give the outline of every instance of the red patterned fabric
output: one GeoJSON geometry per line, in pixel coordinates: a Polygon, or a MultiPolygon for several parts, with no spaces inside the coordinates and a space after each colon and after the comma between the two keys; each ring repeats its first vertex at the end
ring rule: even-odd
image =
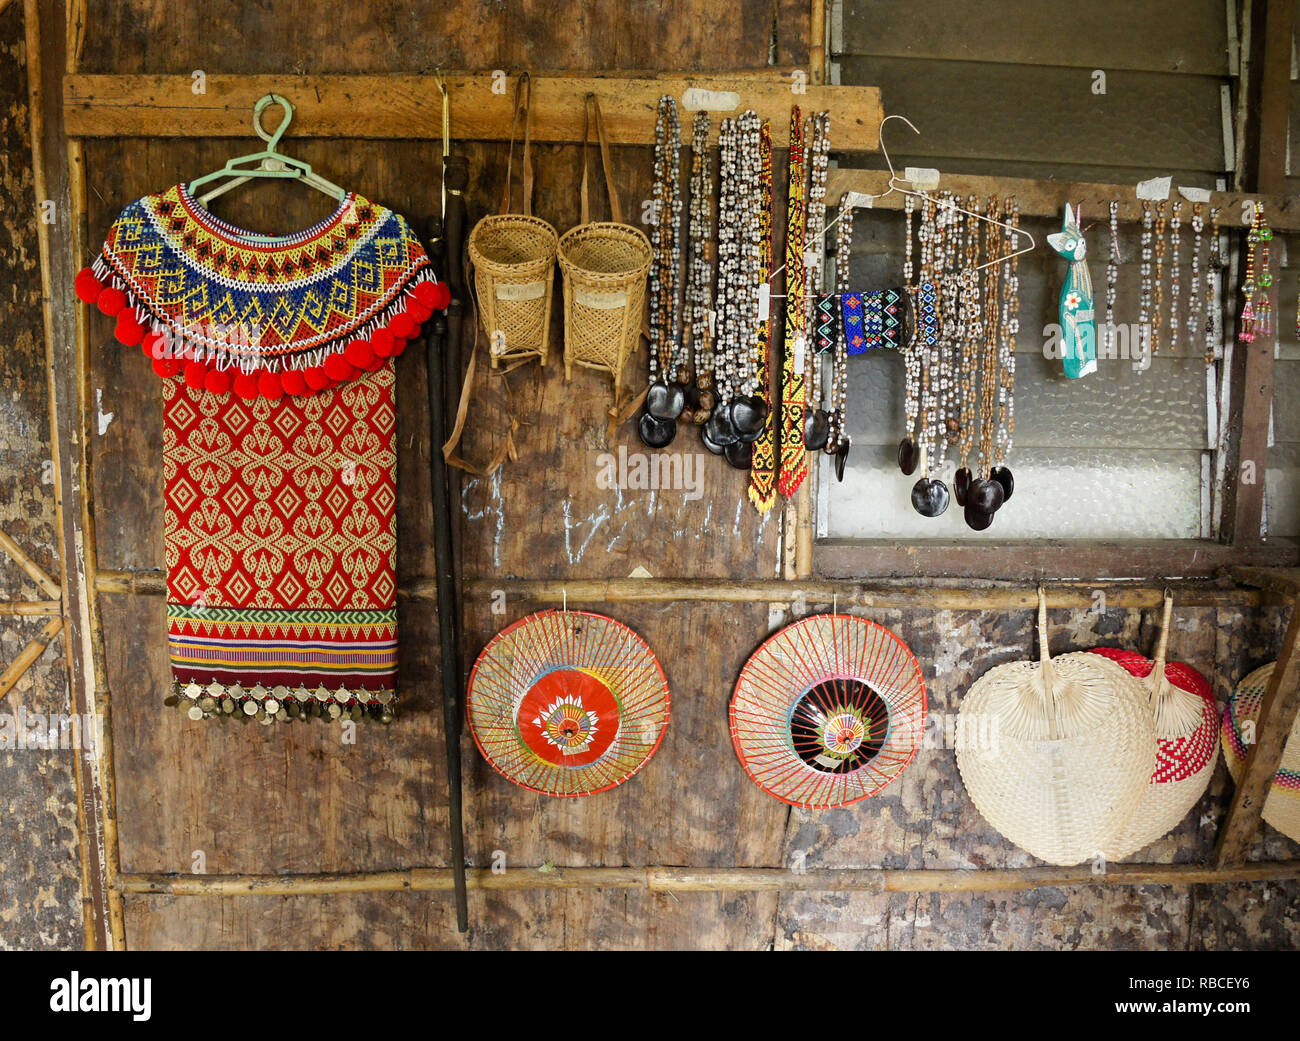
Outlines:
{"type": "MultiPolygon", "coordinates": [[[[1165,668],[1165,677],[1171,685],[1200,697],[1203,701],[1202,722],[1192,734],[1185,738],[1171,739],[1157,738],[1158,755],[1152,783],[1163,783],[1183,780],[1200,772],[1217,750],[1218,712],[1210,682],[1195,669],[1181,662],[1168,662],[1165,668]]],[[[1155,666],[1152,660],[1136,652],[1114,648],[1093,648],[1092,652],[1110,658],[1138,678],[1147,678],[1155,666]]]]}
{"type": "Polygon", "coordinates": [[[175,677],[180,684],[282,687],[281,695],[304,698],[322,688],[333,701],[370,701],[393,690],[396,668],[394,369],[391,360],[377,371],[323,393],[273,401],[191,389],[179,377],[164,381],[164,470],[169,636],[175,677]]]}

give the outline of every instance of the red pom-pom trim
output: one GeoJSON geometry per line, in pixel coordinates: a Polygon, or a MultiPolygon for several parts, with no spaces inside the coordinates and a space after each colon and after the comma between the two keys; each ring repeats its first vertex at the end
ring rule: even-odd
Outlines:
{"type": "Polygon", "coordinates": [[[275,372],[263,371],[258,380],[258,388],[261,395],[270,400],[278,400],[285,392],[279,376],[275,372]]]}
{"type": "Polygon", "coordinates": [[[370,341],[374,353],[380,357],[391,357],[396,349],[396,340],[391,331],[387,327],[376,330],[373,334],[370,341]]]}
{"type": "Polygon", "coordinates": [[[204,389],[207,368],[203,363],[191,361],[184,365],[184,379],[187,386],[193,389],[199,390],[204,389]]]}
{"type": "Polygon", "coordinates": [[[369,365],[364,367],[367,372],[374,372],[379,370],[387,363],[387,359],[376,356],[369,365]]]}
{"type": "Polygon", "coordinates": [[[404,351],[408,343],[408,340],[404,338],[396,338],[394,348],[393,357],[399,357],[404,351]]]}
{"type": "Polygon", "coordinates": [[[258,397],[258,379],[257,375],[240,371],[234,375],[233,389],[235,393],[246,399],[250,400],[258,397]]]}
{"type": "Polygon", "coordinates": [[[111,287],[107,287],[97,296],[96,305],[106,316],[114,317],[119,314],[127,304],[127,296],[122,290],[111,287]]]}
{"type": "Polygon", "coordinates": [[[303,373],[296,370],[287,370],[280,374],[281,383],[285,392],[294,396],[300,396],[308,393],[308,385],[303,373]]]}
{"type": "Polygon", "coordinates": [[[347,359],[341,351],[328,355],[324,362],[324,372],[330,379],[342,382],[353,378],[357,370],[347,359]]]}
{"type": "Polygon", "coordinates": [[[170,354],[168,350],[168,336],[158,332],[149,332],[143,337],[140,345],[143,353],[152,359],[170,359],[170,354]]]}
{"type": "Polygon", "coordinates": [[[414,337],[419,332],[419,324],[406,310],[395,315],[389,323],[389,328],[395,337],[409,339],[414,337]]]}
{"type": "Polygon", "coordinates": [[[224,395],[230,393],[234,378],[231,370],[214,369],[208,371],[205,378],[205,389],[211,393],[224,395]]]}
{"type": "Polygon", "coordinates": [[[85,267],[77,275],[74,282],[74,291],[79,299],[88,304],[94,304],[105,287],[99,280],[91,267],[85,267]]]}
{"type": "Polygon", "coordinates": [[[413,291],[417,299],[426,306],[434,310],[444,310],[449,305],[451,298],[450,290],[446,283],[427,281],[417,284],[413,291]]]}
{"type": "Polygon", "coordinates": [[[146,327],[139,321],[134,310],[125,309],[118,313],[115,331],[115,336],[124,346],[131,347],[139,346],[145,337],[146,327]]]}
{"type": "Polygon", "coordinates": [[[170,378],[176,375],[180,368],[180,363],[174,359],[166,358],[158,358],[153,361],[152,366],[155,373],[162,378],[170,378]]]}
{"type": "Polygon", "coordinates": [[[313,366],[304,370],[303,374],[306,382],[309,388],[317,391],[325,389],[330,385],[330,381],[323,368],[318,366],[313,366]]]}
{"type": "Polygon", "coordinates": [[[370,343],[361,339],[356,339],[347,344],[344,354],[348,362],[359,369],[365,369],[374,361],[376,354],[370,343]]]}
{"type": "Polygon", "coordinates": [[[407,311],[418,323],[422,324],[432,317],[433,309],[417,299],[412,301],[408,304],[407,311]]]}

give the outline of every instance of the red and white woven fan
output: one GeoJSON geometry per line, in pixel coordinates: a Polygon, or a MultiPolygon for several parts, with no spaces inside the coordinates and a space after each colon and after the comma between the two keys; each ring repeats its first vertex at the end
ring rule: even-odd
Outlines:
{"type": "Polygon", "coordinates": [[[467,700],[470,726],[481,753],[498,772],[519,786],[547,795],[569,797],[590,795],[620,785],[645,765],[662,740],[669,718],[670,701],[666,679],[656,656],[637,634],[618,621],[595,613],[547,610],[526,617],[502,630],[483,649],[470,675],[467,700]]]}
{"type": "Polygon", "coordinates": [[[921,669],[909,648],[895,634],[873,622],[846,614],[813,615],[782,629],[766,641],[747,662],[736,685],[729,710],[734,749],[747,773],[764,791],[789,804],[813,809],[845,806],[876,794],[899,776],[914,757],[921,742],[926,709],[926,695],[921,669]]]}
{"type": "Polygon", "coordinates": [[[1132,651],[1109,648],[1094,648],[1091,652],[1112,659],[1137,678],[1143,679],[1150,694],[1156,732],[1157,758],[1152,777],[1130,820],[1102,850],[1110,860],[1122,859],[1163,836],[1179,824],[1204,793],[1213,773],[1219,745],[1218,711],[1210,682],[1193,667],[1181,662],[1165,663],[1173,600],[1166,595],[1161,632],[1154,661],[1132,651]]]}

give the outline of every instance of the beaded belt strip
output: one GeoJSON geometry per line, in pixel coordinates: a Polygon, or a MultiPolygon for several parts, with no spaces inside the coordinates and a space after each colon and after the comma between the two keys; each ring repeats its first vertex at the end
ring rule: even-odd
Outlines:
{"type": "Polygon", "coordinates": [[[446,286],[433,280],[425,250],[403,217],[350,193],[332,217],[295,236],[269,237],[242,231],[213,217],[181,185],[131,204],[112,226],[99,259],[77,276],[76,295],[116,320],[116,336],[125,346],[141,347],[162,380],[164,537],[169,648],[174,684],[172,699],[194,718],[212,717],[262,721],[313,716],[392,719],[397,672],[395,358],[428,317],[451,299],[446,286]]]}
{"type": "MultiPolygon", "coordinates": [[[[760,513],[767,513],[774,505],[776,476],[776,410],[772,407],[770,383],[771,378],[769,357],[771,330],[770,308],[769,315],[760,322],[757,335],[758,395],[768,407],[763,429],[753,446],[748,497],[760,513]]],[[[759,284],[769,283],[773,261],[773,179],[770,122],[763,121],[760,131],[760,255],[759,284]]]]}
{"type": "Polygon", "coordinates": [[[786,290],[785,348],[783,352],[781,418],[781,461],[778,485],[779,493],[788,498],[794,495],[808,474],[804,434],[805,390],[803,344],[806,331],[805,290],[805,236],[807,215],[804,122],[798,105],[792,107],[790,134],[785,285],[786,290]]]}
{"type": "Polygon", "coordinates": [[[848,292],[841,296],[841,310],[848,353],[854,355],[881,348],[901,349],[907,346],[911,338],[911,305],[908,293],[902,287],[868,292],[848,292]]]}
{"type": "Polygon", "coordinates": [[[816,350],[818,354],[824,354],[832,350],[837,340],[839,331],[840,313],[836,294],[818,294],[816,301],[816,350]]]}

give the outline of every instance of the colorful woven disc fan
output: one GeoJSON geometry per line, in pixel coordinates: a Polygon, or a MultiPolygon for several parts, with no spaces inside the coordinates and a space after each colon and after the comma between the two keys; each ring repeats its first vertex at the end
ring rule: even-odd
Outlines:
{"type": "Polygon", "coordinates": [[[912,760],[921,742],[927,700],[921,670],[909,648],[892,632],[868,620],[841,614],[822,614],[803,619],[773,634],[748,660],[738,680],[730,707],[730,723],[735,750],[748,775],[765,791],[788,804],[812,808],[840,807],[871,797],[897,778],[912,760]]]}
{"type": "MultiPolygon", "coordinates": [[[[1253,732],[1257,724],[1262,700],[1266,692],[1276,663],[1270,663],[1252,672],[1239,682],[1232,695],[1223,716],[1221,734],[1225,761],[1235,783],[1239,783],[1250,748],[1246,735],[1253,732]]],[[[1294,841],[1300,842],[1300,718],[1296,718],[1286,742],[1281,761],[1264,804],[1262,815],[1264,820],[1294,841]]]]}
{"type": "Polygon", "coordinates": [[[1150,694],[1157,742],[1157,765],[1131,819],[1102,850],[1110,860],[1122,859],[1163,836],[1177,826],[1202,796],[1213,774],[1218,748],[1218,711],[1210,682],[1192,667],[1181,662],[1165,663],[1172,610],[1172,599],[1166,597],[1162,628],[1154,661],[1132,651],[1099,647],[1091,650],[1110,659],[1144,682],[1150,694]]]}
{"type": "Polygon", "coordinates": [[[668,724],[670,703],[666,679],[656,656],[637,634],[618,621],[594,613],[546,610],[526,617],[502,630],[483,649],[470,676],[467,700],[471,730],[482,754],[503,776],[522,787],[548,795],[569,797],[590,795],[622,784],[645,764],[657,748],[668,724]]]}

